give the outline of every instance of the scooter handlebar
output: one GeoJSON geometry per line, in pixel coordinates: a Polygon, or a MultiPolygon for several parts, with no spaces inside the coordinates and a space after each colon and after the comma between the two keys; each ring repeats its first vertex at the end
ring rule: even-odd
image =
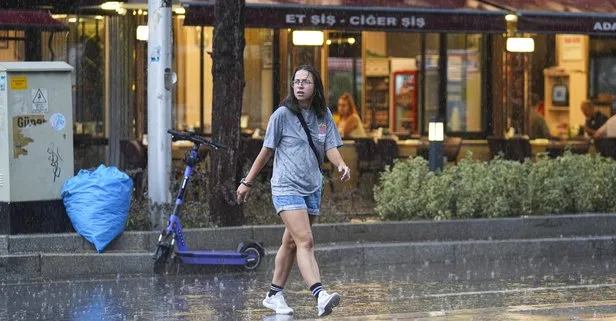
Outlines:
{"type": "Polygon", "coordinates": [[[172,140],[185,140],[190,141],[196,144],[203,144],[211,147],[217,149],[226,149],[227,147],[222,144],[210,141],[194,133],[179,131],[171,129],[166,132],[172,135],[172,140]]]}

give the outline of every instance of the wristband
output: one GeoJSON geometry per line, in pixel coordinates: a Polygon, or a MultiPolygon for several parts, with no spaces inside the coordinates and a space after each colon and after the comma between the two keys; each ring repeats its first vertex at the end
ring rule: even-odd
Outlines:
{"type": "Polygon", "coordinates": [[[246,181],[245,178],[242,178],[240,182],[242,184],[250,188],[254,187],[253,186],[253,183],[251,182],[246,181]]]}

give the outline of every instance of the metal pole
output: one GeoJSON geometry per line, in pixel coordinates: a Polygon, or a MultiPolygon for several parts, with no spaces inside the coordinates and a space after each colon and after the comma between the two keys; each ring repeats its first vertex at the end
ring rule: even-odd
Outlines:
{"type": "Polygon", "coordinates": [[[433,172],[440,170],[442,171],[444,167],[444,150],[443,141],[429,141],[429,170],[433,172]]]}
{"type": "Polygon", "coordinates": [[[148,190],[150,217],[151,226],[155,228],[162,226],[166,217],[164,205],[171,203],[170,183],[171,163],[171,140],[166,131],[171,128],[171,97],[172,93],[171,70],[171,0],[148,0],[148,69],[147,90],[148,162],[148,190]]]}
{"type": "Polygon", "coordinates": [[[429,170],[433,172],[438,170],[442,171],[444,166],[444,123],[441,116],[437,116],[431,118],[429,125],[429,170]]]}

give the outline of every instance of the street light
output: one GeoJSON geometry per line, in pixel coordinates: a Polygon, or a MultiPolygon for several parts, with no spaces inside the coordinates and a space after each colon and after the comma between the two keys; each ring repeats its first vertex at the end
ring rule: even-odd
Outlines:
{"type": "Polygon", "coordinates": [[[430,120],[428,129],[429,151],[429,169],[433,172],[437,170],[442,170],[444,163],[443,159],[444,155],[444,148],[443,144],[444,140],[444,125],[443,120],[439,117],[434,117],[430,120]]]}

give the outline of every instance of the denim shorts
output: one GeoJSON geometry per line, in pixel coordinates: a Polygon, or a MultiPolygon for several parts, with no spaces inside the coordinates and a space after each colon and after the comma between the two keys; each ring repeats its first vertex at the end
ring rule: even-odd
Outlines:
{"type": "Polygon", "coordinates": [[[272,198],[275,209],[277,214],[280,214],[281,211],[296,210],[307,210],[308,215],[319,215],[320,209],[321,193],[321,189],[319,189],[315,192],[307,196],[293,195],[273,195],[272,198]]]}

